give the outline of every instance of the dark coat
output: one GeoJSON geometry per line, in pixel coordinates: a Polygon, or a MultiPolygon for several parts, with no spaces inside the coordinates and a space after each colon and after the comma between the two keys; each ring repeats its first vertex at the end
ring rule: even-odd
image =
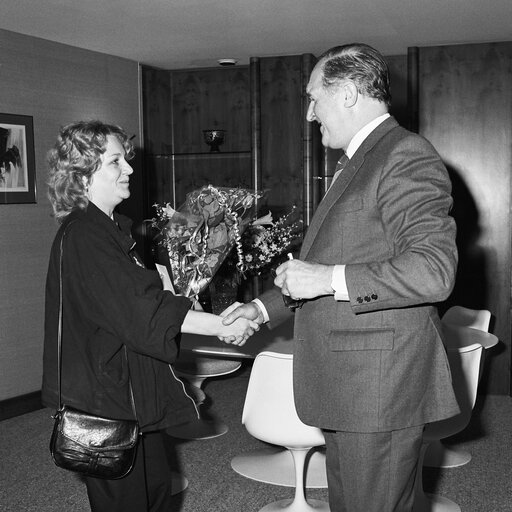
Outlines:
{"type": "Polygon", "coordinates": [[[93,413],[108,417],[124,419],[133,417],[130,400],[129,375],[131,379],[139,424],[144,431],[154,430],[184,422],[197,415],[197,409],[170,367],[178,353],[178,340],[182,322],[191,305],[189,299],[162,290],[161,282],[157,272],[143,268],[134,251],[135,243],[130,235],[131,220],[116,214],[113,221],[91,202],[86,209],[73,211],[60,227],[52,246],[47,278],[42,400],[47,407],[57,407],[57,336],[59,305],[59,275],[60,243],[64,230],[63,265],[62,403],[93,413]]]}
{"type": "MultiPolygon", "coordinates": [[[[305,423],[332,430],[362,432],[381,432],[419,425],[443,419],[459,412],[452,386],[450,371],[435,303],[446,299],[453,287],[457,262],[454,220],[449,214],[452,203],[448,173],[434,148],[423,138],[400,127],[391,117],[377,127],[360,146],[318,207],[303,242],[300,259],[331,265],[346,264],[345,274],[350,301],[335,301],[332,295],[309,300],[295,314],[294,392],[298,414],[305,423]]],[[[275,324],[285,315],[281,297],[273,290],[260,297],[275,324]]]]}

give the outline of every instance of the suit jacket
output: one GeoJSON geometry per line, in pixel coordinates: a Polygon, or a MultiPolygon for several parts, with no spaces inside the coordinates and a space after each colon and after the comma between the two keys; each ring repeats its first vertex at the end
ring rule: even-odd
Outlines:
{"type": "MultiPolygon", "coordinates": [[[[345,273],[350,301],[335,301],[331,295],[309,300],[295,314],[294,391],[298,414],[305,423],[332,430],[362,432],[379,432],[419,425],[453,416],[459,411],[451,383],[451,376],[435,303],[446,299],[453,287],[457,262],[455,240],[456,226],[449,212],[452,204],[450,179],[440,157],[428,141],[400,127],[392,117],[376,128],[358,149],[317,208],[303,242],[299,259],[326,264],[346,264],[345,273]]],[[[280,322],[287,314],[276,288],[260,297],[268,312],[271,324],[280,322]]]]}

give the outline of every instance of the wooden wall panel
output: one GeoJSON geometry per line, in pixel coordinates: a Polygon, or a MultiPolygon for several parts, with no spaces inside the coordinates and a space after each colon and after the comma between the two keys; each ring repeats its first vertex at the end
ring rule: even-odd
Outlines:
{"type": "Polygon", "coordinates": [[[312,72],[317,62],[317,58],[311,54],[303,54],[302,59],[301,84],[302,104],[303,144],[303,204],[304,210],[303,214],[304,230],[309,226],[317,205],[320,200],[320,190],[322,182],[319,178],[322,174],[322,168],[324,148],[321,143],[321,136],[319,124],[315,121],[311,122],[307,120],[307,114],[309,107],[310,100],[307,92],[307,86],[312,72]]]}
{"type": "Polygon", "coordinates": [[[147,217],[154,216],[153,204],[169,202],[178,208],[183,203],[188,192],[208,184],[227,187],[254,187],[251,171],[250,102],[249,69],[245,65],[234,68],[201,69],[168,71],[146,67],[142,68],[143,99],[144,113],[145,166],[147,177],[147,217]],[[225,140],[218,153],[211,152],[203,137],[203,129],[226,129],[225,140]]]}
{"type": "Polygon", "coordinates": [[[168,203],[175,204],[174,167],[173,159],[172,155],[163,155],[154,156],[146,155],[145,160],[145,171],[147,178],[147,194],[149,199],[147,205],[147,213],[146,218],[152,218],[156,213],[153,207],[155,203],[161,204],[168,203]]]}
{"type": "Polygon", "coordinates": [[[144,138],[144,146],[145,154],[151,156],[163,156],[172,154],[172,118],[171,77],[169,71],[153,68],[146,66],[141,66],[141,83],[142,91],[144,138]]]}
{"type": "Polygon", "coordinates": [[[492,330],[502,343],[487,356],[489,365],[484,375],[489,393],[508,394],[510,390],[510,361],[511,317],[510,313],[511,259],[511,231],[510,208],[512,157],[512,43],[465,45],[419,48],[419,132],[429,139],[440,153],[451,174],[453,184],[454,212],[459,231],[457,237],[460,259],[455,290],[447,305],[458,304],[472,308],[488,308],[494,316],[492,330]]]}
{"type": "MultiPolygon", "coordinates": [[[[144,189],[145,199],[144,203],[145,219],[153,218],[156,213],[153,207],[155,203],[175,203],[175,193],[173,176],[172,141],[172,114],[171,77],[169,71],[154,68],[146,66],[141,66],[141,85],[144,151],[144,168],[145,178],[144,189]]],[[[145,251],[144,258],[147,265],[152,266],[152,245],[145,225],[141,225],[141,232],[145,242],[145,251]]]]}
{"type": "Polygon", "coordinates": [[[302,211],[303,199],[303,184],[302,167],[303,163],[302,130],[303,122],[302,99],[301,56],[260,58],[261,123],[262,173],[262,188],[269,191],[263,203],[277,217],[295,205],[302,211]]]}
{"type": "Polygon", "coordinates": [[[407,55],[396,55],[392,56],[386,56],[385,59],[388,65],[390,74],[390,90],[392,98],[390,112],[403,127],[408,127],[408,111],[407,107],[408,103],[407,90],[407,81],[408,77],[407,62],[407,55]]]}
{"type": "MultiPolygon", "coordinates": [[[[0,401],[40,390],[41,385],[44,308],[44,287],[50,246],[58,226],[50,215],[51,209],[46,193],[47,168],[46,153],[55,142],[60,126],[80,119],[96,118],[119,124],[135,136],[134,143],[139,147],[138,88],[138,63],[6,31],[0,29],[0,79],[1,83],[0,112],[33,116],[37,186],[37,204],[0,205],[1,224],[0,233],[0,401]]],[[[137,164],[131,179],[132,183],[142,179],[141,171],[137,164]]],[[[139,211],[137,198],[126,205],[130,211],[139,211]]]]}
{"type": "Polygon", "coordinates": [[[176,207],[183,203],[188,192],[207,184],[229,187],[254,187],[254,181],[251,171],[250,94],[249,69],[245,65],[234,68],[225,68],[173,71],[171,75],[172,83],[172,103],[174,171],[175,181],[176,207]],[[226,129],[225,139],[218,153],[212,152],[204,139],[203,133],[205,129],[226,129]]]}
{"type": "Polygon", "coordinates": [[[174,164],[175,172],[176,202],[179,207],[185,200],[186,194],[198,188],[211,184],[217,187],[227,187],[232,188],[237,187],[248,188],[250,191],[253,187],[250,153],[222,153],[215,155],[194,155],[184,158],[179,155],[175,156],[174,164]]]}
{"type": "Polygon", "coordinates": [[[174,153],[188,153],[207,152],[211,149],[204,142],[202,131],[206,129],[225,129],[226,133],[224,144],[220,148],[220,152],[249,151],[251,147],[250,130],[250,106],[249,75],[248,66],[239,66],[232,68],[172,71],[172,100],[174,135],[174,153]]]}

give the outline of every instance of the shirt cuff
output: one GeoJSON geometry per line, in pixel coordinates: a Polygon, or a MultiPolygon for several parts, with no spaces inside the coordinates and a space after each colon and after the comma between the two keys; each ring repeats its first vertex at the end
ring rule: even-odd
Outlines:
{"type": "Polygon", "coordinates": [[[267,311],[265,307],[261,301],[257,298],[256,298],[251,301],[253,302],[258,306],[261,311],[263,318],[263,323],[265,323],[269,322],[269,316],[267,311]]]}
{"type": "Polygon", "coordinates": [[[334,291],[334,299],[337,301],[350,301],[349,297],[348,290],[345,277],[345,265],[335,265],[333,270],[332,277],[331,286],[334,291]]]}

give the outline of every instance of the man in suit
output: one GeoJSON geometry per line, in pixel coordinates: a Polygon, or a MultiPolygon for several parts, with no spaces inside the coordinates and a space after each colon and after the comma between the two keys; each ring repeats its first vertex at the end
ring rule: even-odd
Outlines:
{"type": "Polygon", "coordinates": [[[248,304],[228,308],[224,322],[229,323],[240,315],[275,325],[294,313],[294,389],[297,412],[303,422],[322,428],[325,434],[330,508],[332,512],[411,512],[424,424],[455,415],[458,411],[435,303],[446,299],[453,287],[457,261],[454,220],[448,215],[452,204],[450,179],[438,154],[425,139],[402,128],[387,112],[390,101],[388,68],[378,51],[364,44],[351,44],[331,49],[322,55],[312,73],[306,90],[310,98],[307,120],[319,122],[323,146],[344,149],[349,163],[340,162],[333,183],[315,212],[298,257],[277,267],[274,288],[248,304]],[[281,294],[305,301],[292,313],[285,307],[281,294]]]}

